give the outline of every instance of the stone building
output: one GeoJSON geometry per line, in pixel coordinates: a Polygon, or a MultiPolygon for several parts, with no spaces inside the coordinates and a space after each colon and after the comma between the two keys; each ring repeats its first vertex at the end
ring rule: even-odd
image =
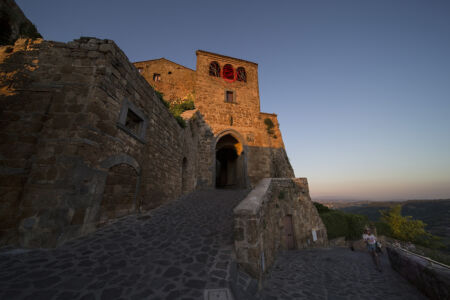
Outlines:
{"type": "Polygon", "coordinates": [[[163,58],[135,63],[142,76],[171,103],[176,103],[193,100],[195,104],[214,134],[214,148],[216,165],[214,169],[216,187],[254,187],[262,178],[294,177],[294,173],[287,157],[284,146],[276,115],[260,112],[260,105],[258,79],[258,65],[252,62],[204,51],[197,50],[197,66],[195,71],[163,58]]]}
{"type": "Polygon", "coordinates": [[[88,233],[109,220],[142,210],[148,210],[195,189],[213,187],[212,148],[213,134],[198,111],[186,112],[187,127],[182,129],[153,90],[121,51],[112,41],[89,38],[82,38],[68,43],[20,39],[14,45],[0,47],[0,198],[0,244],[18,244],[35,247],[57,245],[68,239],[88,233]]]}
{"type": "MultiPolygon", "coordinates": [[[[12,244],[30,247],[52,247],[78,236],[85,235],[113,219],[151,209],[198,189],[227,188],[253,188],[264,178],[287,178],[285,192],[291,196],[282,201],[289,203],[284,210],[265,210],[264,216],[250,216],[260,220],[258,227],[270,218],[277,220],[288,215],[299,216],[292,223],[297,233],[297,248],[308,245],[300,241],[309,240],[311,229],[323,232],[323,227],[311,205],[308,192],[296,193],[297,185],[289,184],[294,175],[285,151],[276,115],[261,113],[258,88],[257,64],[251,62],[203,51],[197,51],[197,72],[164,59],[131,64],[123,52],[111,41],[85,37],[66,43],[38,40],[19,39],[14,45],[0,47],[0,245],[12,244]],[[172,103],[193,100],[197,108],[181,114],[187,125],[184,129],[173,117],[155,89],[161,91],[172,103]]],[[[244,248],[253,253],[269,240],[278,241],[268,253],[276,253],[281,244],[282,221],[272,221],[277,236],[254,245],[245,241],[244,248]]],[[[260,207],[270,207],[275,198],[265,195],[260,207]]],[[[305,180],[300,189],[307,192],[307,184],[305,180]]],[[[274,255],[267,255],[268,264],[274,255]]]]}

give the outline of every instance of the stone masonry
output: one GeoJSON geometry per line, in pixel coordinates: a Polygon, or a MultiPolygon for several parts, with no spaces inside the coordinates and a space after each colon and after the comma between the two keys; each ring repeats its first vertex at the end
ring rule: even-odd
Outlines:
{"type": "Polygon", "coordinates": [[[30,247],[54,246],[74,237],[93,231],[107,220],[142,210],[152,209],[187,192],[213,186],[212,153],[213,134],[197,110],[185,115],[188,125],[182,129],[148,84],[119,48],[111,41],[92,38],[82,38],[68,43],[20,39],[13,45],[0,47],[0,198],[0,244],[19,244],[30,247]]]}
{"type": "MultiPolygon", "coordinates": [[[[238,158],[237,164],[238,182],[229,182],[229,185],[235,184],[241,187],[254,186],[263,178],[274,177],[294,177],[294,173],[287,157],[276,114],[260,113],[260,106],[258,76],[258,64],[251,62],[205,51],[199,50],[196,52],[197,58],[197,66],[195,71],[163,58],[135,63],[143,77],[157,90],[163,93],[165,98],[172,103],[177,103],[192,99],[214,134],[216,145],[223,137],[232,136],[236,141],[235,146],[238,158]],[[215,75],[211,74],[211,64],[217,64],[218,69],[215,75]],[[232,74],[225,72],[227,65],[232,74]],[[238,76],[245,73],[245,77],[238,76]]],[[[221,176],[218,165],[214,170],[216,179],[221,176]]],[[[219,152],[220,148],[216,148],[214,152],[219,152]]]]}
{"type": "Polygon", "coordinates": [[[237,262],[252,276],[261,280],[274,262],[279,252],[283,250],[289,250],[318,247],[323,247],[327,245],[327,236],[326,229],[309,196],[308,184],[305,178],[289,179],[272,179],[268,178],[262,180],[258,185],[234,210],[234,239],[237,262]],[[292,233],[287,227],[291,224],[292,233]],[[287,225],[286,218],[290,221],[287,225]]]}

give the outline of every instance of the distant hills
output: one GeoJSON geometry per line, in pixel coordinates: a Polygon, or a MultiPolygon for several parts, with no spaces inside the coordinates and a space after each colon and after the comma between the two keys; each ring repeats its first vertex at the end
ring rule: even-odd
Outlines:
{"type": "Polygon", "coordinates": [[[370,221],[379,221],[380,215],[379,211],[388,209],[390,206],[401,204],[402,206],[402,216],[412,216],[413,219],[421,220],[427,224],[426,230],[435,235],[442,237],[444,243],[447,247],[447,251],[450,251],[450,199],[439,199],[437,200],[418,200],[396,201],[386,201],[382,202],[368,201],[317,201],[331,208],[341,210],[345,212],[364,215],[368,217],[370,221]]]}

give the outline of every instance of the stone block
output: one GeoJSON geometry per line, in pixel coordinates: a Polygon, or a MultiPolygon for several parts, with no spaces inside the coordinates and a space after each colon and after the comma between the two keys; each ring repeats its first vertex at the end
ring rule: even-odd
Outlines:
{"type": "Polygon", "coordinates": [[[88,57],[91,58],[96,58],[100,57],[100,53],[96,51],[89,51],[88,53],[88,57]]]}
{"type": "Polygon", "coordinates": [[[239,242],[244,240],[244,228],[240,227],[234,229],[234,240],[239,242]]]}
{"type": "Polygon", "coordinates": [[[107,44],[101,44],[99,47],[99,51],[101,52],[105,52],[103,53],[109,52],[114,53],[115,49],[114,45],[109,43],[107,44]]]}
{"type": "Polygon", "coordinates": [[[259,235],[260,230],[259,225],[259,220],[255,220],[253,219],[247,221],[246,232],[246,238],[249,244],[255,244],[259,239],[260,233],[259,235]]]}
{"type": "Polygon", "coordinates": [[[82,43],[80,44],[80,48],[86,50],[94,51],[98,49],[98,44],[95,42],[89,42],[87,43],[82,43]]]}

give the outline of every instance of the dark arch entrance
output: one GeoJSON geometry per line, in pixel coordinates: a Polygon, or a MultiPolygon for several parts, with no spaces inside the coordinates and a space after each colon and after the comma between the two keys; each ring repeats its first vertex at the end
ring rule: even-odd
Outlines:
{"type": "Polygon", "coordinates": [[[235,138],[230,133],[221,137],[216,144],[216,188],[246,188],[245,167],[245,160],[244,156],[243,145],[235,138]]]}

